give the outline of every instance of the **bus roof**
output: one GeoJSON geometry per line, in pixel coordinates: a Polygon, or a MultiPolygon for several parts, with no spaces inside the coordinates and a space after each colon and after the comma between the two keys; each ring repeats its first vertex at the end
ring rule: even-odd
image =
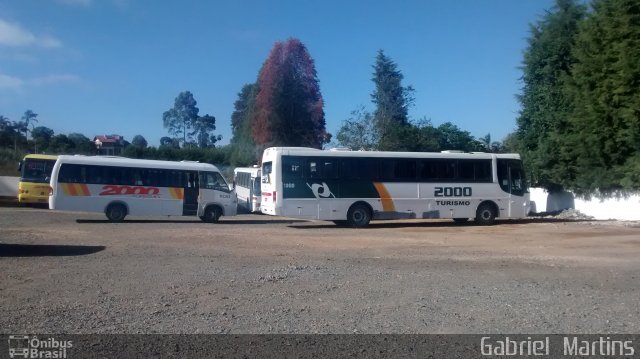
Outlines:
{"type": "Polygon", "coordinates": [[[219,172],[218,168],[212,164],[186,161],[182,162],[170,161],[135,159],[131,159],[123,157],[107,156],[76,156],[62,155],[58,157],[58,162],[65,163],[107,166],[137,167],[146,168],[165,168],[200,171],[212,171],[219,172]]]}
{"type": "Polygon", "coordinates": [[[286,155],[309,156],[351,157],[356,157],[405,158],[448,158],[471,159],[489,159],[493,158],[512,159],[520,159],[520,155],[516,153],[502,154],[475,152],[468,153],[460,152],[404,152],[382,151],[361,151],[339,150],[324,150],[302,147],[272,147],[265,149],[264,153],[279,152],[286,155]]]}
{"type": "Polygon", "coordinates": [[[36,159],[51,160],[55,160],[59,157],[55,155],[39,154],[28,154],[26,155],[25,155],[24,159],[36,159]]]}
{"type": "Polygon", "coordinates": [[[262,169],[259,167],[237,167],[234,169],[234,173],[244,172],[246,173],[250,173],[256,175],[262,169]]]}

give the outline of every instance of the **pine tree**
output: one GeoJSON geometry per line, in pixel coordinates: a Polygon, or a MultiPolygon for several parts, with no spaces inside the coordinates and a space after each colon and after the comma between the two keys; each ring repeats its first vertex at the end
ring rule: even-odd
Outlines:
{"type": "Polygon", "coordinates": [[[402,86],[403,75],[394,62],[389,57],[384,54],[383,50],[379,50],[376,59],[372,81],[376,84],[374,91],[371,95],[373,103],[377,106],[373,118],[379,141],[378,146],[379,150],[397,150],[402,147],[405,139],[401,138],[402,128],[409,125],[408,109],[413,103],[413,89],[411,86],[405,87],[402,86]]]}
{"type": "Polygon", "coordinates": [[[257,84],[259,89],[256,98],[256,106],[252,124],[252,132],[255,143],[261,148],[272,146],[303,146],[321,148],[322,144],[329,142],[330,136],[326,131],[323,104],[314,63],[305,46],[298,39],[290,39],[283,43],[276,43],[260,71],[257,84]]]}

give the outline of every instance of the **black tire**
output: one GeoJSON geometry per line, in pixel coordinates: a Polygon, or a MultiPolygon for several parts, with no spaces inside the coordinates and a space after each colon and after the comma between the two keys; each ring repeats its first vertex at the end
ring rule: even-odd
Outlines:
{"type": "Polygon", "coordinates": [[[359,228],[366,227],[369,223],[371,219],[371,212],[368,206],[363,204],[359,203],[351,206],[347,214],[347,224],[352,227],[359,228]]]}
{"type": "Polygon", "coordinates": [[[345,226],[347,225],[347,221],[345,220],[334,220],[333,223],[338,226],[345,226]]]}
{"type": "Polygon", "coordinates": [[[126,207],[122,204],[118,203],[114,203],[109,205],[106,210],[105,213],[110,222],[122,222],[126,216],[127,215],[127,211],[126,207]]]}
{"type": "Polygon", "coordinates": [[[218,222],[220,217],[221,217],[222,213],[221,209],[217,206],[210,206],[205,209],[204,216],[201,217],[202,221],[209,223],[214,223],[218,222]]]}
{"type": "Polygon", "coordinates": [[[492,225],[495,223],[496,213],[494,206],[489,203],[483,203],[478,207],[475,220],[477,224],[482,225],[492,225]]]}
{"type": "Polygon", "coordinates": [[[462,224],[466,223],[469,219],[470,218],[453,218],[453,221],[457,224],[462,224]]]}

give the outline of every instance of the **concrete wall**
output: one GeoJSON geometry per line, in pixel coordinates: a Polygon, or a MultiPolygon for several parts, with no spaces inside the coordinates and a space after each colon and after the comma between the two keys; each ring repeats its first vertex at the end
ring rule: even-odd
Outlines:
{"type": "Polygon", "coordinates": [[[19,177],[0,176],[0,197],[17,197],[19,177]]]}
{"type": "Polygon", "coordinates": [[[636,194],[627,198],[612,198],[601,200],[594,198],[590,200],[584,200],[579,198],[575,198],[571,192],[564,192],[549,194],[543,189],[539,188],[530,188],[531,200],[535,202],[536,212],[553,212],[572,208],[578,210],[582,213],[600,219],[635,220],[640,220],[640,195],[636,194]]]}

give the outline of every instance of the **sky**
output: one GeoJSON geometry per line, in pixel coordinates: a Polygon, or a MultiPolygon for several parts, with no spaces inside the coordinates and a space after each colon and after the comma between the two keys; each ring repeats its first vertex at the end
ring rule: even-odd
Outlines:
{"type": "Polygon", "coordinates": [[[327,130],[335,135],[352,111],[362,106],[373,112],[371,94],[374,88],[371,78],[376,54],[380,48],[397,64],[404,77],[403,85],[415,87],[415,102],[409,113],[412,119],[430,119],[434,126],[450,121],[478,138],[490,133],[493,140],[500,140],[515,129],[519,106],[516,97],[522,87],[520,66],[529,35],[529,27],[554,5],[552,0],[417,0],[385,1],[344,0],[238,1],[204,0],[165,1],[147,0],[0,0],[0,114],[17,122],[28,108],[38,114],[38,124],[52,128],[56,134],[78,132],[92,139],[94,135],[119,134],[130,140],[141,133],[151,145],[158,145],[160,137],[169,135],[162,125],[162,113],[171,108],[177,95],[186,90],[193,92],[201,114],[216,116],[217,133],[223,136],[222,145],[231,139],[230,117],[239,92],[244,84],[255,82],[260,68],[275,43],[293,37],[303,41],[314,60],[324,101],[327,130]]]}

